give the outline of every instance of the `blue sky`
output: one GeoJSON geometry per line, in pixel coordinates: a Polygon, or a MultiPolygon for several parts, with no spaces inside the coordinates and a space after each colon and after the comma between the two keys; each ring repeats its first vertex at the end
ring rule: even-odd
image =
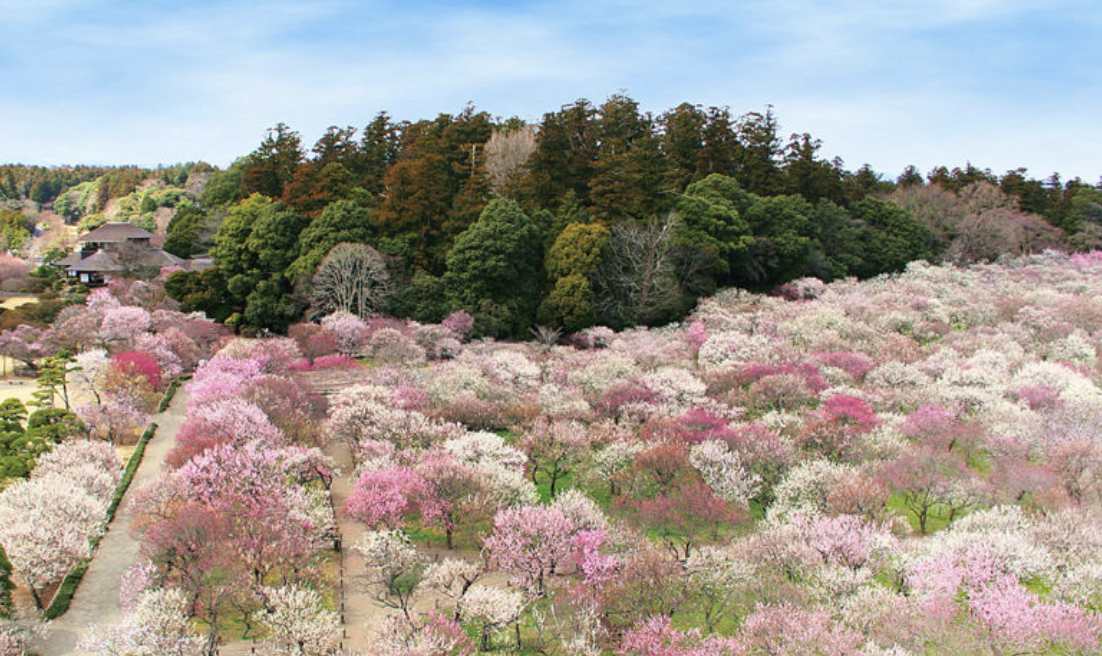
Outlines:
{"type": "Polygon", "coordinates": [[[0,0],[0,162],[132,164],[146,165],[203,160],[222,166],[256,147],[268,127],[284,121],[311,143],[330,125],[364,126],[379,110],[410,121],[459,110],[468,102],[495,115],[538,121],[542,114],[583,96],[597,102],[624,90],[649,111],[660,112],[684,101],[730,107],[735,115],[774,105],[783,133],[808,132],[824,141],[823,155],[840,156],[851,170],[866,162],[894,178],[906,164],[962,166],[967,161],[998,173],[1024,165],[1035,178],[1057,171],[1096,183],[1102,173],[1102,5],[1091,0],[831,0],[637,0],[417,0],[207,1],[0,0]]]}

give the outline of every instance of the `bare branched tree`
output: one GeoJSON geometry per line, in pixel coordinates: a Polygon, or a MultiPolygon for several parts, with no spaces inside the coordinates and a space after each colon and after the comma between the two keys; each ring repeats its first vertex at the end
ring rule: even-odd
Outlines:
{"type": "Polygon", "coordinates": [[[979,261],[994,261],[1004,254],[1019,255],[1031,253],[1058,246],[1061,238],[1060,230],[1044,221],[1041,217],[1020,211],[1016,200],[991,183],[982,181],[968,185],[955,194],[936,185],[899,189],[888,197],[908,211],[933,232],[935,248],[943,258],[954,263],[963,264],[979,261]]]}
{"type": "Polygon", "coordinates": [[[675,216],[669,215],[664,219],[641,223],[623,223],[612,228],[602,261],[594,276],[594,308],[599,319],[614,324],[648,323],[662,319],[679,309],[684,300],[682,283],[696,273],[698,263],[693,253],[677,246],[675,238],[678,222],[675,216]]]}
{"type": "Polygon", "coordinates": [[[385,308],[395,291],[395,286],[389,271],[388,257],[366,244],[342,243],[333,247],[318,267],[311,281],[311,303],[314,314],[319,316],[338,311],[349,312],[364,318],[385,308]]]}
{"type": "Polygon", "coordinates": [[[525,163],[537,147],[537,126],[527,125],[513,130],[495,130],[485,147],[487,158],[485,168],[490,180],[493,191],[499,195],[503,192],[510,181],[522,171],[525,163]]]}
{"type": "Polygon", "coordinates": [[[126,241],[110,249],[110,251],[116,261],[126,269],[125,274],[129,277],[135,276],[143,269],[151,269],[144,261],[149,255],[150,249],[149,245],[126,241]]]}

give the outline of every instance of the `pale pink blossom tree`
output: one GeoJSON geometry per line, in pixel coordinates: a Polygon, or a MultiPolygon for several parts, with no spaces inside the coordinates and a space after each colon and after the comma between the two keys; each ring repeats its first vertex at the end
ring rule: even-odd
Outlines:
{"type": "Polygon", "coordinates": [[[93,447],[63,445],[56,447],[60,452],[47,459],[46,466],[27,480],[20,480],[0,492],[0,544],[3,544],[16,576],[25,583],[38,607],[43,607],[42,591],[61,579],[77,561],[90,555],[90,540],[101,533],[108,504],[119,474],[119,461],[93,447]],[[87,460],[78,457],[82,453],[88,456],[87,460]]]}
{"type": "Polygon", "coordinates": [[[414,597],[418,592],[424,579],[426,559],[409,541],[408,537],[399,530],[367,531],[352,548],[363,557],[368,574],[369,584],[368,593],[378,602],[386,607],[400,611],[407,622],[414,624],[412,609],[414,597]]]}
{"type": "Polygon", "coordinates": [[[956,454],[924,446],[913,446],[905,451],[901,456],[885,464],[882,474],[885,483],[900,494],[901,503],[914,517],[922,534],[927,533],[930,514],[935,508],[944,508],[951,511],[960,503],[967,504],[976,498],[972,491],[975,478],[967,466],[956,454]]]}
{"type": "Polygon", "coordinates": [[[80,639],[77,649],[91,656],[200,656],[207,653],[202,641],[193,631],[188,620],[187,599],[183,592],[177,589],[159,589],[145,592],[120,624],[112,625],[93,625],[85,636],[80,639]]]}
{"type": "Polygon", "coordinates": [[[76,414],[84,424],[90,437],[115,445],[121,444],[134,439],[149,421],[149,416],[137,408],[129,398],[123,397],[98,404],[80,406],[76,408],[76,414]]]}
{"type": "Polygon", "coordinates": [[[861,634],[832,619],[826,610],[809,610],[786,604],[772,605],[759,605],[744,621],[738,636],[750,654],[761,653],[779,656],[797,656],[803,654],[821,654],[825,656],[857,656],[864,640],[861,634]]]}
{"type": "Polygon", "coordinates": [[[430,613],[428,619],[412,626],[399,617],[390,616],[381,620],[377,637],[370,650],[358,656],[469,656],[475,652],[475,646],[465,632],[457,620],[448,619],[437,613],[430,613]]]}
{"type": "Polygon", "coordinates": [[[38,360],[50,354],[51,350],[47,342],[50,335],[49,331],[22,324],[13,329],[0,332],[0,354],[21,362],[33,371],[38,360]]]}
{"type": "Polygon", "coordinates": [[[321,324],[335,335],[339,352],[345,355],[354,356],[361,352],[369,337],[368,324],[361,318],[349,312],[336,312],[322,319],[321,324]]]}
{"type": "Polygon", "coordinates": [[[631,630],[624,635],[616,654],[620,656],[741,656],[748,653],[737,639],[703,638],[698,630],[680,631],[672,627],[670,617],[654,616],[641,621],[631,630]]]}
{"type": "Polygon", "coordinates": [[[106,344],[115,344],[132,345],[139,335],[148,331],[152,324],[152,318],[149,312],[141,308],[130,306],[121,306],[105,311],[100,327],[100,339],[106,344]]]}
{"type": "Polygon", "coordinates": [[[464,598],[468,590],[484,576],[485,572],[484,563],[469,561],[457,558],[447,558],[431,565],[426,569],[424,577],[424,587],[438,593],[453,604],[454,608],[452,618],[457,620],[461,617],[464,598]]]}
{"type": "Polygon", "coordinates": [[[257,584],[262,584],[273,570],[302,563],[314,553],[324,530],[311,506],[315,502],[296,484],[297,462],[280,449],[263,448],[254,442],[246,446],[222,445],[211,448],[196,456],[177,471],[176,475],[187,498],[202,504],[227,518],[235,536],[230,547],[245,564],[257,584]]]}
{"type": "Polygon", "coordinates": [[[485,514],[487,498],[483,493],[488,485],[485,478],[475,467],[461,461],[449,454],[429,451],[415,465],[415,472],[427,483],[428,493],[420,502],[420,511],[423,519],[428,525],[435,526],[444,531],[447,549],[454,548],[455,534],[464,524],[477,522],[485,514]]]}
{"type": "Polygon", "coordinates": [[[529,461],[529,474],[533,483],[538,485],[538,478],[541,474],[548,482],[551,496],[555,497],[559,491],[558,486],[561,479],[572,473],[588,454],[593,443],[593,438],[587,427],[579,422],[541,418],[523,437],[522,444],[529,461]]]}
{"type": "Polygon", "coordinates": [[[110,363],[107,353],[104,349],[92,349],[76,354],[73,364],[72,379],[78,386],[88,390],[93,396],[97,404],[101,403],[101,395],[110,363]]]}
{"type": "Polygon", "coordinates": [[[547,581],[570,558],[572,551],[570,540],[575,528],[563,512],[557,508],[537,506],[523,506],[501,510],[494,519],[494,531],[484,542],[491,564],[513,574],[512,582],[515,586],[530,591],[533,596],[540,597],[545,594],[547,581]]]}
{"type": "Polygon", "coordinates": [[[294,585],[278,587],[265,587],[260,591],[267,607],[256,614],[256,619],[269,629],[270,633],[264,644],[265,653],[275,656],[330,656],[338,652],[342,635],[341,622],[339,614],[324,607],[322,596],[315,590],[294,585]]]}
{"type": "MultiPolygon", "coordinates": [[[[524,599],[521,593],[484,585],[475,585],[470,588],[464,597],[464,604],[462,608],[462,618],[468,622],[478,625],[480,636],[480,648],[484,651],[490,648],[492,634],[518,621],[524,608],[524,599]]],[[[517,649],[521,648],[518,631],[517,636],[517,649]]]]}

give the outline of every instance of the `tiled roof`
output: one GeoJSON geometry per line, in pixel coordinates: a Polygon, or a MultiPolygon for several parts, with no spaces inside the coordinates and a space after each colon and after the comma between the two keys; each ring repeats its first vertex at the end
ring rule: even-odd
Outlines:
{"type": "Polygon", "coordinates": [[[151,249],[148,253],[141,257],[140,262],[141,266],[154,266],[158,268],[168,266],[177,266],[186,267],[187,261],[161,249],[151,249]]]}
{"type": "Polygon", "coordinates": [[[126,222],[108,222],[84,235],[78,238],[78,242],[85,243],[114,243],[137,239],[151,239],[155,235],[143,229],[126,222]]]}
{"type": "Polygon", "coordinates": [[[114,272],[123,271],[125,268],[109,254],[101,250],[69,267],[68,271],[79,272],[114,272]]]}
{"type": "Polygon", "coordinates": [[[64,257],[51,263],[55,266],[64,267],[72,266],[82,260],[80,252],[72,252],[64,257]]]}

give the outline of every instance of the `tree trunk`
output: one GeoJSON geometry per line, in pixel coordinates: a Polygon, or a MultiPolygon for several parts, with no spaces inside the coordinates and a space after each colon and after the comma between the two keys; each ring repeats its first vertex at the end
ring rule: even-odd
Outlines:
{"type": "Polygon", "coordinates": [[[218,651],[217,646],[218,641],[217,624],[213,621],[208,630],[206,644],[204,648],[204,656],[217,656],[218,651]]]}

